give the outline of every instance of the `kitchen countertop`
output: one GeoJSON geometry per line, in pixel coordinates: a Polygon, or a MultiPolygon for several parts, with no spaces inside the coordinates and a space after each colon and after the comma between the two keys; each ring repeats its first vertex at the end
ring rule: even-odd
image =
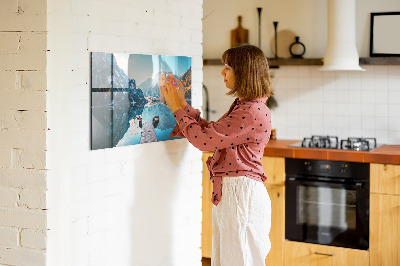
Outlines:
{"type": "Polygon", "coordinates": [[[358,151],[346,150],[326,149],[312,148],[290,147],[289,145],[302,141],[300,140],[270,140],[264,151],[264,156],[270,156],[292,158],[326,160],[372,163],[400,164],[400,145],[383,145],[371,151],[358,151]]]}

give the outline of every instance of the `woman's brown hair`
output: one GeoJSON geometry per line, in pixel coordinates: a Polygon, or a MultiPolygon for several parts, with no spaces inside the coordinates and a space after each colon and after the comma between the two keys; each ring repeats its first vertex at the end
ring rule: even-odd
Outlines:
{"type": "Polygon", "coordinates": [[[250,98],[252,99],[262,97],[268,97],[273,95],[269,70],[268,62],[262,50],[255,46],[251,45],[241,45],[234,48],[231,48],[225,51],[222,56],[222,62],[233,69],[235,77],[235,83],[234,88],[229,91],[226,95],[233,95],[240,98],[250,98]]]}

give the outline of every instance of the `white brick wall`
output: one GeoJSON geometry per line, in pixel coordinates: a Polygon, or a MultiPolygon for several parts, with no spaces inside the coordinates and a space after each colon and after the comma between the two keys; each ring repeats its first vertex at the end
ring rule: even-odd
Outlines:
{"type": "Polygon", "coordinates": [[[24,247],[34,249],[42,249],[42,250],[46,249],[46,231],[32,230],[25,229],[21,231],[21,246],[24,247]]]}
{"type": "Polygon", "coordinates": [[[10,265],[45,265],[45,256],[46,256],[45,252],[41,250],[37,250],[22,248],[23,249],[6,248],[0,247],[0,256],[2,259],[2,264],[7,266],[10,265]]]}
{"type": "Polygon", "coordinates": [[[47,217],[46,208],[46,132],[47,128],[46,109],[46,44],[47,40],[46,27],[46,1],[37,1],[33,3],[26,1],[3,0],[0,4],[0,132],[0,265],[45,265],[45,249],[47,217]]]}
{"type": "Polygon", "coordinates": [[[12,247],[17,248],[19,243],[19,230],[15,228],[8,228],[0,227],[0,247],[12,247]]]}
{"type": "MultiPolygon", "coordinates": [[[[202,0],[152,0],[148,1],[130,0],[74,0],[62,1],[48,1],[48,51],[47,56],[48,117],[47,152],[48,184],[47,202],[48,214],[47,264],[60,266],[81,265],[175,265],[201,265],[201,182],[202,178],[201,153],[190,146],[185,139],[102,150],[90,151],[90,52],[117,52],[192,56],[193,104],[197,107],[201,106],[202,62],[202,0]]],[[[37,207],[40,202],[31,202],[37,207]]]]}
{"type": "Polygon", "coordinates": [[[18,195],[19,190],[17,188],[7,187],[0,187],[0,207],[13,208],[17,207],[18,202],[19,198],[19,193],[18,195]]]}

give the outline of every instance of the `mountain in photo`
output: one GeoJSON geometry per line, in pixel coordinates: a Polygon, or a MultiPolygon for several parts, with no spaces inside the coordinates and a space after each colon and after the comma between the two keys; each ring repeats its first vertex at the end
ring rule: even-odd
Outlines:
{"type": "Polygon", "coordinates": [[[142,90],[145,97],[153,97],[160,98],[160,94],[159,83],[152,79],[153,78],[148,78],[148,79],[139,85],[138,88],[142,90]]]}

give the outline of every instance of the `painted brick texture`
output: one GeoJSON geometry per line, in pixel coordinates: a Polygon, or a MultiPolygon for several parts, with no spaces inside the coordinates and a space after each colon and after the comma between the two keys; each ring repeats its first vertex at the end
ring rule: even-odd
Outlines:
{"type": "Polygon", "coordinates": [[[0,227],[0,247],[12,247],[17,248],[19,243],[19,230],[15,228],[12,228],[0,227]]]}
{"type": "Polygon", "coordinates": [[[90,51],[120,52],[192,56],[193,106],[201,107],[202,59],[202,0],[102,1],[25,1],[3,0],[0,5],[0,79],[0,179],[0,265],[150,265],[147,258],[152,257],[151,265],[201,265],[200,243],[201,201],[201,153],[189,146],[186,140],[179,140],[91,152],[89,148],[89,83],[90,79],[89,56],[90,51]]]}
{"type": "Polygon", "coordinates": [[[48,231],[47,236],[47,264],[63,266],[76,265],[201,265],[201,153],[189,145],[186,139],[100,150],[90,151],[90,52],[111,52],[147,54],[183,55],[192,57],[192,93],[193,105],[198,108],[202,105],[202,0],[152,0],[148,1],[130,0],[94,0],[48,1],[47,82],[47,146],[46,165],[48,169],[47,184],[48,231]]]}
{"type": "Polygon", "coordinates": [[[21,231],[21,246],[24,247],[34,249],[39,249],[43,250],[46,249],[46,231],[32,230],[28,230],[26,229],[21,231]]]}
{"type": "Polygon", "coordinates": [[[5,0],[0,2],[0,78],[1,82],[0,87],[0,265],[45,265],[45,244],[47,224],[46,203],[46,134],[47,127],[46,108],[46,48],[47,44],[46,21],[46,1],[23,1],[5,0]],[[34,237],[30,232],[38,233],[34,237]]]}

